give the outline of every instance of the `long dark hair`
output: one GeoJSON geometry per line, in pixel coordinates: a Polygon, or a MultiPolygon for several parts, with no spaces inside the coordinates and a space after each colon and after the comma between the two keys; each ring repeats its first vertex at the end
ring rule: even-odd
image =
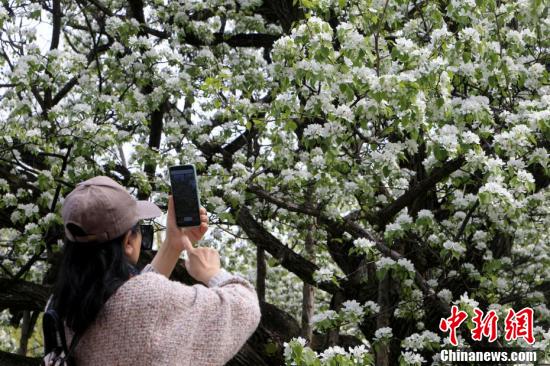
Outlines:
{"type": "MultiPolygon", "coordinates": [[[[81,335],[96,318],[99,312],[105,303],[113,293],[130,278],[131,265],[124,254],[123,241],[124,235],[104,243],[78,243],[65,239],[63,258],[54,290],[53,304],[59,316],[74,333],[81,335]]],[[[68,228],[77,235],[84,235],[78,226],[68,228]]],[[[137,223],[131,230],[135,234],[139,228],[137,223]]]]}

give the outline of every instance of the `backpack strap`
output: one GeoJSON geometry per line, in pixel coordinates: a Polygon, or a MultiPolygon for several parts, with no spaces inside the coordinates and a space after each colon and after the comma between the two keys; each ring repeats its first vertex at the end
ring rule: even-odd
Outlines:
{"type": "Polygon", "coordinates": [[[72,354],[79,341],[80,335],[75,334],[71,342],[70,347],[67,347],[67,344],[64,325],[56,311],[53,307],[53,302],[51,297],[44,314],[43,320],[44,340],[45,354],[48,354],[57,348],[63,350],[64,356],[65,354],[64,361],[69,365],[75,365],[75,363],[72,354]]]}
{"type": "Polygon", "coordinates": [[[63,323],[57,315],[58,327],[59,331],[61,340],[61,344],[65,355],[65,357],[63,358],[67,365],[71,366],[75,366],[74,358],[72,355],[80,339],[80,335],[75,333],[72,339],[69,347],[67,347],[67,343],[65,333],[65,328],[63,323]]]}
{"type": "Polygon", "coordinates": [[[57,312],[53,308],[52,304],[53,302],[51,297],[46,307],[43,318],[44,349],[46,354],[50,353],[57,348],[62,348],[62,341],[61,336],[58,330],[59,321],[57,312]]]}
{"type": "Polygon", "coordinates": [[[73,355],[72,355],[79,341],[79,335],[75,334],[75,335],[72,340],[68,352],[65,352],[65,356],[64,359],[68,366],[76,366],[76,364],[73,355]]]}

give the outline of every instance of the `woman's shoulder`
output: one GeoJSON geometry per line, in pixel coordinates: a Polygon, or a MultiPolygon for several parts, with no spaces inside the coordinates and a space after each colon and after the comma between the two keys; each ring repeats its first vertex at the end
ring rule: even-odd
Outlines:
{"type": "Polygon", "coordinates": [[[154,272],[147,272],[135,276],[131,278],[119,288],[117,292],[121,295],[134,297],[138,296],[157,295],[164,293],[163,289],[168,286],[169,288],[171,281],[162,275],[154,272]]]}
{"type": "Polygon", "coordinates": [[[189,298],[194,292],[193,286],[189,286],[170,280],[163,275],[153,272],[146,272],[135,276],[130,279],[118,289],[113,299],[116,302],[135,303],[137,307],[153,305],[174,303],[173,302],[181,303],[181,298],[189,298]]]}

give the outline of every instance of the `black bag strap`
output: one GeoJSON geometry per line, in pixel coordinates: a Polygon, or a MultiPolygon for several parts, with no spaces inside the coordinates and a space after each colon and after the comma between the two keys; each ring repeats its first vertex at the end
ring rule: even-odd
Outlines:
{"type": "Polygon", "coordinates": [[[53,300],[50,299],[43,318],[44,338],[45,354],[47,354],[56,348],[59,348],[63,350],[65,355],[64,359],[67,364],[73,366],[75,363],[72,354],[78,343],[80,338],[79,334],[74,334],[70,347],[67,347],[67,344],[64,325],[56,311],[53,307],[53,300]]]}
{"type": "Polygon", "coordinates": [[[57,330],[57,313],[52,309],[46,309],[43,318],[44,347],[45,354],[52,352],[55,348],[60,348],[62,342],[59,334],[57,330]]]}
{"type": "MultiPolygon", "coordinates": [[[[76,364],[73,355],[72,357],[73,352],[77,345],[79,340],[79,336],[75,334],[71,342],[68,352],[67,352],[65,347],[65,358],[64,358],[68,366],[76,366],[76,364]]],[[[66,340],[65,343],[66,345],[66,340]]]]}

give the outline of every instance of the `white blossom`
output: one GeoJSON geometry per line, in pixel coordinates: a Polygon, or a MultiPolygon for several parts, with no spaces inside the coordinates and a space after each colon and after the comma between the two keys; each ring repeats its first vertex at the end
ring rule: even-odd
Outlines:
{"type": "Polygon", "coordinates": [[[368,309],[368,312],[372,314],[377,313],[379,313],[380,309],[380,306],[374,302],[369,300],[370,301],[365,302],[364,307],[364,309],[368,309]]]}
{"type": "Polygon", "coordinates": [[[402,212],[395,220],[395,222],[400,225],[404,225],[411,224],[412,222],[412,218],[406,212],[402,212]]]}
{"type": "Polygon", "coordinates": [[[415,269],[413,263],[409,260],[405,258],[402,258],[397,261],[397,263],[398,265],[404,268],[409,272],[415,272],[415,269]]]}
{"type": "Polygon", "coordinates": [[[419,354],[413,352],[407,351],[400,354],[404,357],[403,358],[404,362],[409,365],[421,365],[421,364],[426,362],[426,360],[419,354]]]}
{"type": "Polygon", "coordinates": [[[311,324],[315,324],[327,319],[332,320],[337,318],[337,313],[333,310],[329,310],[322,312],[323,313],[314,314],[311,319],[311,324]]]}
{"type": "Polygon", "coordinates": [[[423,209],[418,212],[418,218],[433,219],[434,217],[433,213],[429,210],[423,209]]]}
{"type": "Polygon", "coordinates": [[[368,351],[365,345],[362,344],[349,349],[349,353],[353,356],[354,359],[362,359],[363,355],[366,353],[368,353],[368,351]]]}
{"type": "Polygon", "coordinates": [[[360,317],[364,314],[364,311],[361,305],[355,300],[348,300],[343,303],[343,307],[342,311],[345,313],[354,315],[360,317]]]}
{"type": "Polygon", "coordinates": [[[358,238],[353,241],[354,246],[361,249],[365,250],[369,250],[376,247],[376,243],[366,238],[358,238]]]}
{"type": "Polygon", "coordinates": [[[317,270],[313,273],[313,276],[316,282],[320,282],[327,281],[331,280],[334,274],[333,273],[330,269],[324,267],[317,270]]]}
{"type": "Polygon", "coordinates": [[[387,232],[391,232],[398,231],[402,230],[402,228],[400,224],[398,223],[391,223],[387,225],[385,231],[387,232]]]}
{"type": "Polygon", "coordinates": [[[375,332],[374,340],[377,341],[379,341],[383,339],[391,339],[389,338],[393,337],[392,328],[390,327],[384,327],[377,329],[375,332]]]}
{"type": "Polygon", "coordinates": [[[337,355],[347,355],[347,352],[342,347],[338,346],[332,346],[334,347],[330,347],[323,351],[320,355],[320,359],[323,361],[328,361],[335,357],[337,355]]]}
{"type": "Polygon", "coordinates": [[[469,298],[468,294],[466,291],[460,298],[459,300],[456,300],[452,303],[455,304],[464,304],[468,305],[473,308],[477,308],[479,305],[479,303],[473,299],[469,298]]]}
{"type": "Polygon", "coordinates": [[[38,213],[39,209],[37,205],[35,204],[30,203],[28,204],[19,204],[17,208],[24,211],[25,217],[30,217],[35,214],[38,213]]]}
{"type": "Polygon", "coordinates": [[[444,302],[448,304],[452,301],[452,293],[450,290],[446,289],[443,289],[437,293],[437,296],[444,302]]]}
{"type": "Polygon", "coordinates": [[[396,264],[396,262],[392,259],[388,257],[382,257],[375,263],[376,267],[378,270],[388,268],[386,267],[390,267],[396,264]]]}

